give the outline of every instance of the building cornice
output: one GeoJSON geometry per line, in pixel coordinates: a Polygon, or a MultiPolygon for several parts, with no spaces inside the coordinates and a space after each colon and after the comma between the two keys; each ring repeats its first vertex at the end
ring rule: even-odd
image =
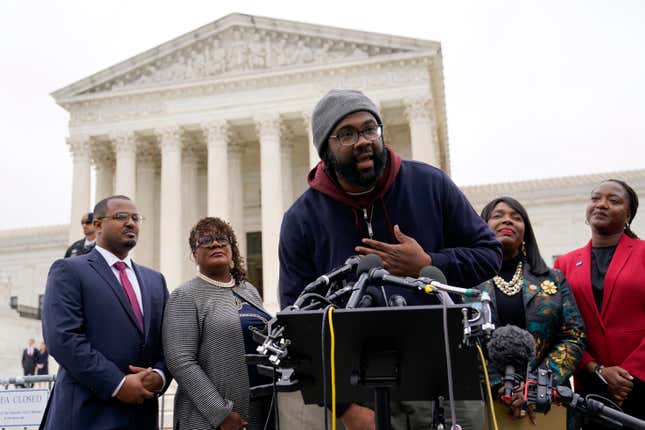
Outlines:
{"type": "Polygon", "coordinates": [[[29,250],[46,249],[59,246],[63,247],[68,245],[69,225],[56,225],[52,226],[43,226],[0,231],[0,252],[4,253],[9,252],[13,252],[19,249],[29,250]]]}
{"type": "Polygon", "coordinates": [[[572,176],[568,176],[520,181],[466,186],[460,187],[467,196],[473,205],[477,206],[500,196],[509,196],[521,199],[530,199],[533,203],[556,202],[565,202],[587,197],[592,187],[606,179],[612,178],[624,180],[636,189],[645,187],[645,169],[635,169],[637,170],[618,171],[572,176]]]}

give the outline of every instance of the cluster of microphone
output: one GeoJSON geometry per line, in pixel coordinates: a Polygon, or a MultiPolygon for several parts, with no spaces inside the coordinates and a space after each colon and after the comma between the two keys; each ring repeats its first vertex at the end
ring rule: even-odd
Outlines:
{"type": "Polygon", "coordinates": [[[552,403],[556,402],[574,410],[583,417],[595,421],[618,428],[645,429],[645,422],[608,406],[604,403],[589,396],[584,397],[576,393],[566,386],[553,387],[551,371],[545,368],[537,368],[534,373],[530,371],[530,366],[535,357],[536,351],[533,336],[527,331],[512,325],[508,325],[495,329],[487,346],[490,366],[502,375],[503,392],[500,399],[506,403],[510,404],[514,390],[524,384],[522,408],[527,409],[530,405],[536,412],[547,413],[552,403]]]}
{"type": "Polygon", "coordinates": [[[305,287],[292,308],[299,309],[308,298],[324,298],[325,303],[335,303],[336,300],[349,294],[349,298],[344,307],[348,309],[368,307],[378,304],[386,306],[407,306],[406,298],[396,293],[388,296],[386,304],[378,302],[383,296],[383,291],[378,287],[397,287],[421,293],[438,295],[442,301],[447,299],[451,305],[453,303],[448,294],[453,294],[466,297],[479,297],[480,293],[478,290],[456,287],[448,285],[445,276],[440,269],[434,266],[427,266],[422,269],[417,278],[396,276],[384,269],[382,260],[377,254],[371,254],[364,256],[353,256],[347,259],[344,264],[319,277],[305,287]],[[351,277],[357,280],[340,288],[333,288],[351,277]]]}

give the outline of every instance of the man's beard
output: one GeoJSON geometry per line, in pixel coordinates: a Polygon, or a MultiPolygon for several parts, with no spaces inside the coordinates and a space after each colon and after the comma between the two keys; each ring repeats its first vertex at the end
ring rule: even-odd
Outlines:
{"type": "Polygon", "coordinates": [[[348,182],[354,185],[362,187],[370,187],[374,185],[384,170],[387,162],[387,151],[383,146],[380,152],[374,151],[372,152],[373,167],[362,171],[357,168],[357,164],[356,155],[346,162],[340,162],[335,156],[329,148],[325,152],[324,162],[329,171],[333,171],[336,175],[340,176],[348,182]]]}

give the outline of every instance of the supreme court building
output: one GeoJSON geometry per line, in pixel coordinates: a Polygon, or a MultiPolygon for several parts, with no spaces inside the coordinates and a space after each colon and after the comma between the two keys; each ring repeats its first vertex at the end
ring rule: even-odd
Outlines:
{"type": "Polygon", "coordinates": [[[278,237],[283,212],[306,187],[307,171],[320,160],[311,142],[310,117],[315,104],[331,88],[361,89],[381,106],[386,140],[403,157],[416,159],[449,170],[441,49],[439,43],[237,14],[232,14],[54,92],[53,97],[70,115],[68,144],[74,161],[70,241],[78,238],[77,219],[91,208],[90,174],[95,169],[95,201],[114,193],[131,196],[146,219],[135,254],[136,261],[163,271],[171,290],[195,274],[187,241],[190,228],[203,216],[218,216],[230,221],[237,234],[253,282],[262,285],[267,306],[275,311],[278,273],[278,237]]]}
{"type": "MultiPolygon", "coordinates": [[[[18,357],[28,337],[41,338],[38,310],[50,264],[62,256],[68,244],[80,238],[79,218],[101,198],[114,194],[130,195],[146,219],[133,255],[136,261],[164,272],[170,289],[195,276],[188,245],[189,230],[202,216],[221,216],[234,226],[252,283],[263,289],[266,308],[277,311],[278,239],[283,211],[307,188],[306,175],[319,158],[311,142],[310,116],[317,101],[332,88],[360,89],[379,104],[384,122],[385,140],[400,156],[426,162],[450,172],[440,43],[238,14],[232,14],[52,93],[55,101],[70,113],[68,146],[73,160],[73,182],[70,224],[0,231],[0,325],[0,376],[14,376],[21,373],[18,357]]],[[[626,180],[642,197],[645,190],[645,169],[607,173],[593,172],[580,176],[461,187],[477,211],[497,195],[512,195],[527,207],[545,261],[551,265],[554,257],[584,244],[590,239],[588,227],[584,225],[584,208],[591,189],[603,179],[613,177],[626,180]]],[[[639,214],[632,225],[637,233],[645,234],[645,216],[639,214]]]]}

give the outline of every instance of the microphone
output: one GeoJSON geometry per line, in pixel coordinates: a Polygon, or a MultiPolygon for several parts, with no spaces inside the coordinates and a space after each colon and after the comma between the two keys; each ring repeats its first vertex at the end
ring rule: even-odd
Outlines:
{"type": "Polygon", "coordinates": [[[491,339],[487,346],[491,364],[502,374],[504,374],[504,392],[501,398],[505,403],[510,404],[512,397],[513,386],[515,381],[515,374],[517,371],[526,372],[528,365],[535,357],[535,344],[532,335],[527,331],[513,325],[506,325],[495,330],[492,335],[491,339]]]}
{"type": "Polygon", "coordinates": [[[353,291],[346,305],[346,309],[352,309],[357,307],[361,298],[363,297],[367,283],[370,278],[370,270],[376,268],[382,268],[383,266],[382,260],[377,254],[368,254],[360,260],[356,269],[357,273],[359,276],[353,287],[353,291]]]}
{"type": "Polygon", "coordinates": [[[309,293],[314,291],[323,286],[327,286],[338,278],[346,275],[354,271],[361,260],[361,257],[355,255],[348,258],[342,266],[338,267],[323,275],[322,275],[307,285],[303,290],[301,294],[309,293]]]}
{"type": "Polygon", "coordinates": [[[468,288],[464,288],[452,286],[446,284],[447,281],[445,276],[441,270],[434,266],[427,266],[422,268],[419,274],[419,281],[426,283],[426,292],[429,293],[434,289],[467,297],[478,297],[482,294],[479,290],[468,288]]]}
{"type": "Polygon", "coordinates": [[[390,297],[388,301],[390,307],[403,307],[407,306],[407,302],[405,298],[400,295],[396,294],[391,296],[390,297]]]}
{"type": "Polygon", "coordinates": [[[361,298],[359,303],[357,307],[361,308],[370,307],[381,307],[386,306],[385,300],[386,300],[382,290],[375,286],[371,285],[366,287],[365,293],[361,298]]]}
{"type": "Polygon", "coordinates": [[[370,270],[370,280],[376,285],[391,285],[416,290],[414,291],[423,290],[424,284],[415,278],[405,277],[405,278],[390,274],[390,272],[380,266],[379,268],[374,268],[370,270]]]}

